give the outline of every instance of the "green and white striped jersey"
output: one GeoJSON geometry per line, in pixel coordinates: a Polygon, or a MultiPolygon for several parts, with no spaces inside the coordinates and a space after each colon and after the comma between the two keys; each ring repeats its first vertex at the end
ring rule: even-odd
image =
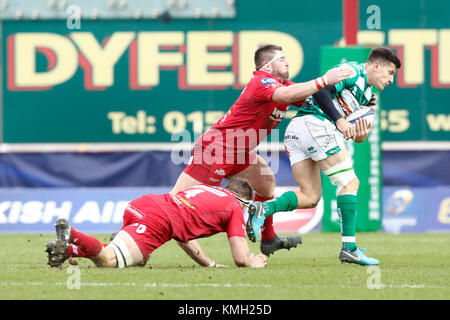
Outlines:
{"type": "MultiPolygon", "coordinates": [[[[349,89],[361,106],[366,105],[370,102],[372,95],[372,86],[369,86],[367,82],[367,73],[365,67],[365,63],[347,62],[339,65],[350,65],[355,71],[351,77],[340,82],[335,85],[336,91],[336,95],[332,96],[333,100],[338,97],[344,89],[349,89]]],[[[310,115],[316,116],[322,120],[326,118],[332,122],[333,122],[319,107],[313,96],[309,96],[303,105],[299,108],[295,117],[310,115]]]]}

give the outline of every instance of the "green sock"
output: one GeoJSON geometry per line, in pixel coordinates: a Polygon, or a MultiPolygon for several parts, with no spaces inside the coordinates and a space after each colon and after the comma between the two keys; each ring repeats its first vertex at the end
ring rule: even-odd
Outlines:
{"type": "Polygon", "coordinates": [[[341,223],[342,247],[347,250],[353,251],[357,249],[356,242],[356,222],[357,196],[350,194],[345,194],[337,197],[337,205],[341,223]]]}
{"type": "Polygon", "coordinates": [[[287,211],[291,211],[296,209],[298,205],[298,199],[296,193],[293,191],[287,191],[279,197],[272,200],[267,201],[263,204],[265,212],[265,216],[267,217],[277,212],[287,211]]]}

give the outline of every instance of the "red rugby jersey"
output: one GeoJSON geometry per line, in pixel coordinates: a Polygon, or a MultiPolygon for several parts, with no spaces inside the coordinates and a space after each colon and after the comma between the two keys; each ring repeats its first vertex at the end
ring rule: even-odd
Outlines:
{"type": "Polygon", "coordinates": [[[155,214],[160,217],[167,217],[172,229],[172,238],[184,242],[198,238],[207,237],[222,232],[226,232],[228,237],[237,236],[246,237],[243,211],[241,206],[232,193],[219,187],[203,185],[198,185],[178,193],[174,196],[169,194],[161,195],[150,194],[139,198],[135,200],[131,203],[134,207],[146,215],[145,219],[150,219],[146,223],[151,223],[151,215],[155,214]],[[155,205],[161,209],[154,213],[155,205]],[[153,212],[148,212],[151,207],[153,212]]]}
{"type": "MultiPolygon", "coordinates": [[[[295,83],[289,80],[282,84],[280,79],[271,74],[264,71],[254,71],[251,79],[237,100],[226,114],[220,119],[206,132],[200,138],[201,143],[204,147],[210,144],[214,141],[216,144],[233,148],[235,152],[247,152],[253,150],[261,141],[265,140],[270,133],[280,122],[284,117],[287,110],[290,104],[274,102],[271,98],[275,90],[279,87],[291,85],[295,83]],[[247,141],[243,144],[236,141],[238,138],[246,136],[247,141]],[[233,137],[234,134],[237,138],[233,137]]],[[[304,100],[297,102],[293,105],[300,106],[303,104],[304,100]]]]}

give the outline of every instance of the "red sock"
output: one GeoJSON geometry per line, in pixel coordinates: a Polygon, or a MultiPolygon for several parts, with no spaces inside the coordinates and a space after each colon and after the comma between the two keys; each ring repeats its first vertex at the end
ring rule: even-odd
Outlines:
{"type": "MultiPolygon", "coordinates": [[[[267,217],[263,226],[263,228],[261,228],[261,241],[265,241],[272,240],[275,236],[276,234],[273,227],[273,215],[267,217]]],[[[255,197],[254,201],[259,201],[264,202],[270,200],[274,198],[273,196],[268,198],[262,197],[256,194],[255,193],[255,197]]]]}
{"type": "MultiPolygon", "coordinates": [[[[70,244],[68,247],[68,258],[72,258],[70,257],[77,258],[82,258],[86,257],[86,255],[78,246],[70,244]]],[[[105,247],[109,244],[102,244],[103,247],[105,247]]]]}
{"type": "Polygon", "coordinates": [[[71,228],[71,243],[75,244],[84,254],[88,258],[97,256],[100,252],[103,247],[102,243],[96,238],[82,233],[72,227],[71,228]]]}
{"type": "Polygon", "coordinates": [[[75,245],[70,244],[68,247],[68,258],[74,257],[75,258],[82,258],[86,257],[85,253],[78,247],[75,245]]]}

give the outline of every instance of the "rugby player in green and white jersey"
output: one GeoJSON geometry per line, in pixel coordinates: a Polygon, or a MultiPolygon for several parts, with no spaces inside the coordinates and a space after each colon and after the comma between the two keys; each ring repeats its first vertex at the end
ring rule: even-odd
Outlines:
{"type": "Polygon", "coordinates": [[[353,163],[344,143],[344,139],[351,139],[359,143],[364,142],[369,133],[372,126],[366,124],[365,119],[360,119],[353,125],[349,123],[335,106],[333,100],[341,96],[344,89],[349,89],[360,105],[370,105],[373,101],[372,86],[381,91],[394,81],[394,75],[401,66],[400,59],[389,49],[380,47],[372,50],[366,63],[357,64],[353,62],[345,63],[354,69],[355,73],[352,77],[342,81],[332,86],[327,86],[306,100],[288,126],[285,133],[284,142],[290,161],[294,177],[300,188],[299,192],[287,191],[278,198],[265,202],[253,202],[250,206],[249,211],[250,217],[247,224],[247,232],[250,239],[256,241],[261,227],[266,217],[281,211],[289,211],[299,208],[313,208],[319,203],[322,193],[320,170],[322,170],[337,187],[337,204],[341,225],[342,247],[338,258],[343,262],[365,265],[376,265],[380,262],[374,258],[369,258],[363,253],[364,249],[359,249],[356,244],[356,221],[357,193],[359,186],[359,181],[353,169],[353,163]]]}
{"type": "MultiPolygon", "coordinates": [[[[327,99],[329,102],[329,96],[332,99],[337,99],[341,96],[343,89],[349,89],[360,106],[366,106],[374,100],[372,91],[372,85],[368,85],[365,63],[347,62],[340,65],[346,65],[351,67],[354,71],[353,75],[348,79],[333,86],[329,86],[326,90],[308,97],[302,107],[298,109],[298,111],[295,117],[299,117],[308,115],[312,115],[322,120],[327,119],[334,123],[334,122],[340,118],[344,120],[343,116],[346,115],[333,108],[331,103],[327,109],[327,99]],[[325,113],[324,110],[329,111],[328,113],[334,116],[333,118],[325,113]],[[326,94],[328,90],[330,95],[326,94]]],[[[355,131],[353,126],[349,125],[348,122],[343,122],[339,129],[344,135],[344,139],[354,138],[355,131]]],[[[335,125],[341,124],[339,121],[335,125]]]]}

